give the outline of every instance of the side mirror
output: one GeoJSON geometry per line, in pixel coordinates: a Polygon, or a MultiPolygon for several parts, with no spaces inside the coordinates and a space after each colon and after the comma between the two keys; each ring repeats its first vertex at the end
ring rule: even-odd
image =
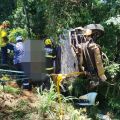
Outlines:
{"type": "Polygon", "coordinates": [[[86,106],[95,105],[95,101],[97,94],[96,92],[91,92],[89,93],[79,97],[80,100],[82,100],[82,102],[77,103],[82,106],[86,106]],[[83,101],[87,101],[88,102],[83,102],[83,101]]]}

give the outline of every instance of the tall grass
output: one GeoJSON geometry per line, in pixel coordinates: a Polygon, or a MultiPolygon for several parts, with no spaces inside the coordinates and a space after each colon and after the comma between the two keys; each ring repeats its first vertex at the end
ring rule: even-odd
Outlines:
{"type": "Polygon", "coordinates": [[[60,104],[58,101],[58,97],[59,97],[58,93],[57,93],[55,88],[56,88],[54,84],[53,83],[52,81],[51,83],[51,87],[49,91],[43,91],[41,96],[40,92],[39,94],[38,92],[39,102],[39,111],[38,109],[39,113],[39,119],[44,120],[44,119],[48,120],[46,119],[53,120],[90,120],[90,118],[87,118],[87,116],[85,110],[81,109],[76,109],[71,105],[73,104],[66,102],[75,98],[71,97],[65,97],[61,95],[59,96],[61,96],[61,100],[62,100],[60,104]],[[62,111],[60,114],[60,108],[62,111]],[[61,104],[61,107],[60,106],[61,104]]]}

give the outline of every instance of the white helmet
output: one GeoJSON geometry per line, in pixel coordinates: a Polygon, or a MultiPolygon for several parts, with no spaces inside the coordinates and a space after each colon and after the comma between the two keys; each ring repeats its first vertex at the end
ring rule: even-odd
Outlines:
{"type": "Polygon", "coordinates": [[[23,40],[22,36],[18,36],[17,38],[16,36],[16,41],[23,40]]]}

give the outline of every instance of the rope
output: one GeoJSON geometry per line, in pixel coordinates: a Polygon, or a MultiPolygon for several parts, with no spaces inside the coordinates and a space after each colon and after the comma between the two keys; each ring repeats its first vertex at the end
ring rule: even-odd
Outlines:
{"type": "Polygon", "coordinates": [[[62,107],[62,103],[60,91],[60,84],[63,79],[61,75],[58,75],[57,78],[57,89],[58,97],[58,101],[60,105],[59,112],[59,116],[60,120],[64,119],[63,118],[63,117],[62,114],[63,116],[62,111],[63,111],[62,107]]]}
{"type": "Polygon", "coordinates": [[[69,77],[76,75],[78,76],[79,75],[85,74],[85,72],[71,72],[73,73],[65,74],[51,74],[48,76],[58,76],[56,77],[55,78],[57,82],[57,89],[58,97],[58,101],[60,105],[59,110],[59,116],[60,120],[63,120],[63,111],[62,104],[62,100],[61,96],[60,91],[61,82],[64,78],[69,77]]]}
{"type": "Polygon", "coordinates": [[[65,77],[70,77],[75,75],[79,76],[80,75],[86,74],[86,72],[73,72],[65,75],[67,76],[65,77]]]}

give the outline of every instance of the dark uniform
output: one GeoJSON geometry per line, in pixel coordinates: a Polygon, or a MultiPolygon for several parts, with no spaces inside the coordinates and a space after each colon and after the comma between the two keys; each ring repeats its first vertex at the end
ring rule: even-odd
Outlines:
{"type": "Polygon", "coordinates": [[[7,31],[6,30],[1,28],[0,31],[0,40],[1,54],[1,63],[3,64],[7,64],[8,58],[7,49],[6,45],[8,41],[7,35],[7,31]]]}
{"type": "Polygon", "coordinates": [[[54,73],[55,67],[55,62],[56,54],[55,56],[56,51],[55,53],[55,48],[51,45],[47,45],[45,46],[45,50],[46,64],[46,72],[49,74],[54,73]]]}
{"type": "Polygon", "coordinates": [[[56,57],[55,62],[55,73],[58,74],[61,72],[61,46],[59,45],[58,44],[55,48],[56,57]]]}
{"type": "MultiPolygon", "coordinates": [[[[55,57],[56,59],[55,53],[55,49],[53,45],[51,40],[49,39],[47,39],[43,42],[45,42],[45,49],[44,47],[45,51],[46,65],[46,73],[49,74],[55,73],[55,57]]],[[[44,90],[45,89],[49,90],[50,88],[50,78],[47,74],[46,77],[46,78],[43,82],[42,89],[44,90]]]]}

